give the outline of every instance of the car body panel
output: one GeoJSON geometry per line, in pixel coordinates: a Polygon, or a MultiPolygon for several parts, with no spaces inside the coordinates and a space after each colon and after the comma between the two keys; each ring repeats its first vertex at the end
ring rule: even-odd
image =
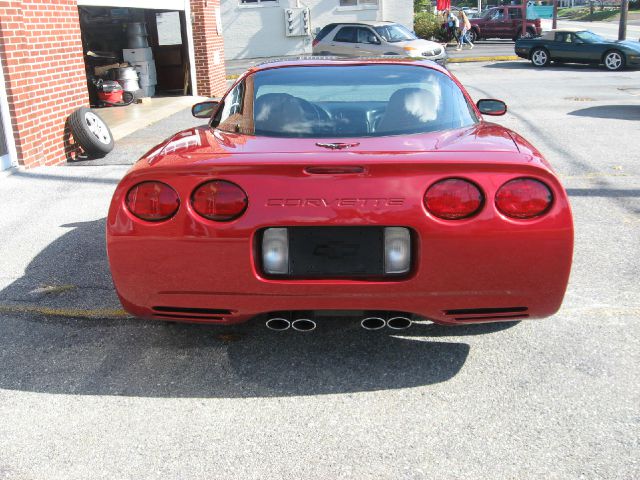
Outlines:
{"type": "MultiPolygon", "coordinates": [[[[511,6],[500,6],[488,10],[483,17],[479,18],[470,19],[471,26],[479,38],[516,38],[521,31],[522,27],[522,8],[511,6]]],[[[540,19],[527,19],[526,22],[528,31],[538,35],[542,32],[540,19]]]]}
{"type": "Polygon", "coordinates": [[[353,22],[355,23],[336,23],[334,28],[313,46],[313,55],[335,55],[351,57],[394,55],[405,57],[423,57],[441,63],[445,61],[447,57],[446,51],[439,43],[421,39],[396,42],[388,42],[375,31],[372,27],[390,24],[392,22],[369,22],[372,24],[353,22]],[[367,41],[369,36],[374,37],[377,43],[367,41]]]}
{"type": "MultiPolygon", "coordinates": [[[[576,30],[562,30],[554,31],[560,35],[570,35],[573,40],[568,42],[556,40],[557,36],[553,34],[553,38],[541,38],[517,39],[515,46],[515,53],[522,58],[530,59],[531,53],[535,48],[544,48],[549,51],[551,60],[578,63],[600,64],[603,60],[604,55],[611,50],[618,50],[625,55],[627,66],[640,66],[640,42],[626,41],[605,41],[596,43],[576,42],[575,37],[576,30]]],[[[550,36],[555,32],[551,31],[546,33],[544,37],[550,36]]]]}
{"type": "MultiPolygon", "coordinates": [[[[206,126],[181,131],[143,156],[117,186],[107,218],[107,248],[113,279],[123,306],[134,315],[146,318],[227,324],[245,321],[259,314],[284,311],[345,310],[407,312],[445,325],[544,317],[553,314],[561,305],[571,266],[573,237],[571,213],[566,193],[547,162],[534,147],[516,133],[495,124],[482,121],[470,127],[422,134],[336,139],[353,147],[333,150],[316,145],[317,140],[306,138],[270,138],[223,132],[206,126]],[[274,279],[262,273],[259,257],[261,232],[266,228],[295,226],[401,226],[410,229],[412,238],[412,264],[410,273],[402,278],[274,279]],[[457,221],[440,220],[425,209],[422,196],[432,183],[449,177],[464,178],[476,183],[485,194],[485,204],[475,217],[457,221]],[[521,177],[536,178],[549,186],[555,199],[547,215],[527,221],[508,218],[498,212],[493,201],[496,191],[508,180],[521,177]],[[189,197],[198,185],[213,178],[234,182],[246,192],[249,202],[244,215],[230,222],[215,222],[199,216],[190,204],[189,197]],[[182,205],[170,220],[154,223],[139,220],[125,206],[126,193],[135,185],[146,180],[162,181],[176,190],[182,205]],[[309,166],[360,167],[342,172],[310,173],[309,166]]],[[[306,61],[308,66],[371,63],[362,61],[306,61]]],[[[379,60],[384,63],[409,63],[449,73],[431,62],[379,60]]],[[[301,65],[293,61],[256,67],[245,76],[257,70],[301,65]]]]}

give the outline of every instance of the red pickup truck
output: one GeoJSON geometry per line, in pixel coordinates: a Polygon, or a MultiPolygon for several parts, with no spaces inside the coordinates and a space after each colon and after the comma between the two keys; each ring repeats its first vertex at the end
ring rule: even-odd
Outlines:
{"type": "MultiPolygon", "coordinates": [[[[501,6],[489,9],[482,18],[470,19],[471,29],[467,34],[472,43],[479,39],[496,38],[510,38],[515,40],[522,37],[523,8],[519,6],[501,6]]],[[[539,36],[542,32],[541,23],[539,19],[526,19],[526,36],[539,36]]]]}

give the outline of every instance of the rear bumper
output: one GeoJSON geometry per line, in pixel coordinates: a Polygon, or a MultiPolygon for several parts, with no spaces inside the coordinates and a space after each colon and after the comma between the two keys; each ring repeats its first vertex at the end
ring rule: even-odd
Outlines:
{"type": "MultiPolygon", "coordinates": [[[[380,208],[373,201],[355,207],[352,202],[341,206],[301,208],[295,197],[269,205],[263,184],[246,179],[229,177],[244,187],[251,201],[244,216],[233,222],[219,223],[203,220],[185,204],[171,220],[157,224],[142,222],[131,215],[123,205],[123,198],[131,183],[126,177],[115,193],[107,224],[108,254],[115,286],[125,309],[139,317],[229,324],[245,321],[256,315],[270,312],[300,310],[378,310],[407,312],[444,324],[546,317],[556,312],[561,305],[571,266],[573,238],[571,215],[564,190],[549,172],[538,171],[541,178],[552,187],[556,199],[552,210],[542,218],[526,222],[507,219],[496,211],[492,199],[497,188],[505,181],[523,173],[475,174],[470,177],[485,187],[487,202],[481,213],[471,219],[453,222],[436,219],[426,212],[421,202],[425,187],[433,182],[433,178],[407,178],[401,188],[394,182],[364,184],[341,178],[345,190],[357,196],[370,194],[372,188],[382,197],[397,195],[401,192],[413,192],[396,208],[380,208]],[[414,231],[411,274],[401,280],[366,281],[353,279],[279,280],[264,278],[259,269],[259,231],[267,226],[405,226],[414,231]]],[[[166,178],[167,183],[191,182],[196,186],[202,179],[192,176],[166,178]]],[[[271,191],[283,191],[291,180],[284,178],[282,186],[272,179],[271,191]]]]}

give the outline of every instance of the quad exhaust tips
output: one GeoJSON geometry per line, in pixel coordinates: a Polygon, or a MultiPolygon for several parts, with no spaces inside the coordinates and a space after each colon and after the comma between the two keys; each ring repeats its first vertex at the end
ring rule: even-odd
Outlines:
{"type": "Polygon", "coordinates": [[[295,319],[297,320],[290,321],[284,318],[278,317],[267,319],[266,323],[266,327],[271,330],[276,331],[284,331],[290,328],[294,330],[302,332],[311,331],[315,330],[317,325],[313,320],[305,318],[295,319]]]}
{"type": "Polygon", "coordinates": [[[369,317],[365,318],[361,321],[361,325],[363,329],[370,330],[380,330],[386,326],[394,330],[401,330],[409,328],[412,324],[412,320],[410,318],[402,316],[389,317],[388,321],[381,317],[369,317]]]}
{"type": "MultiPolygon", "coordinates": [[[[409,328],[413,323],[410,317],[399,315],[387,319],[383,316],[375,316],[367,317],[361,320],[360,324],[363,329],[371,331],[380,330],[387,327],[393,330],[403,330],[409,328]]],[[[301,332],[313,331],[318,327],[314,320],[307,318],[299,318],[292,321],[282,317],[272,317],[267,320],[265,325],[269,329],[275,331],[284,331],[290,329],[301,332]]]]}

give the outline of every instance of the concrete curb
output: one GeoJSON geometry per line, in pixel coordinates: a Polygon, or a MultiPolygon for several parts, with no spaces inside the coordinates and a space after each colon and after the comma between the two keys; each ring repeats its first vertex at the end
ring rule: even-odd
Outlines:
{"type": "Polygon", "coordinates": [[[447,63],[461,63],[476,62],[499,61],[504,61],[523,60],[522,58],[514,55],[512,56],[485,56],[471,57],[449,58],[447,63]]]}

